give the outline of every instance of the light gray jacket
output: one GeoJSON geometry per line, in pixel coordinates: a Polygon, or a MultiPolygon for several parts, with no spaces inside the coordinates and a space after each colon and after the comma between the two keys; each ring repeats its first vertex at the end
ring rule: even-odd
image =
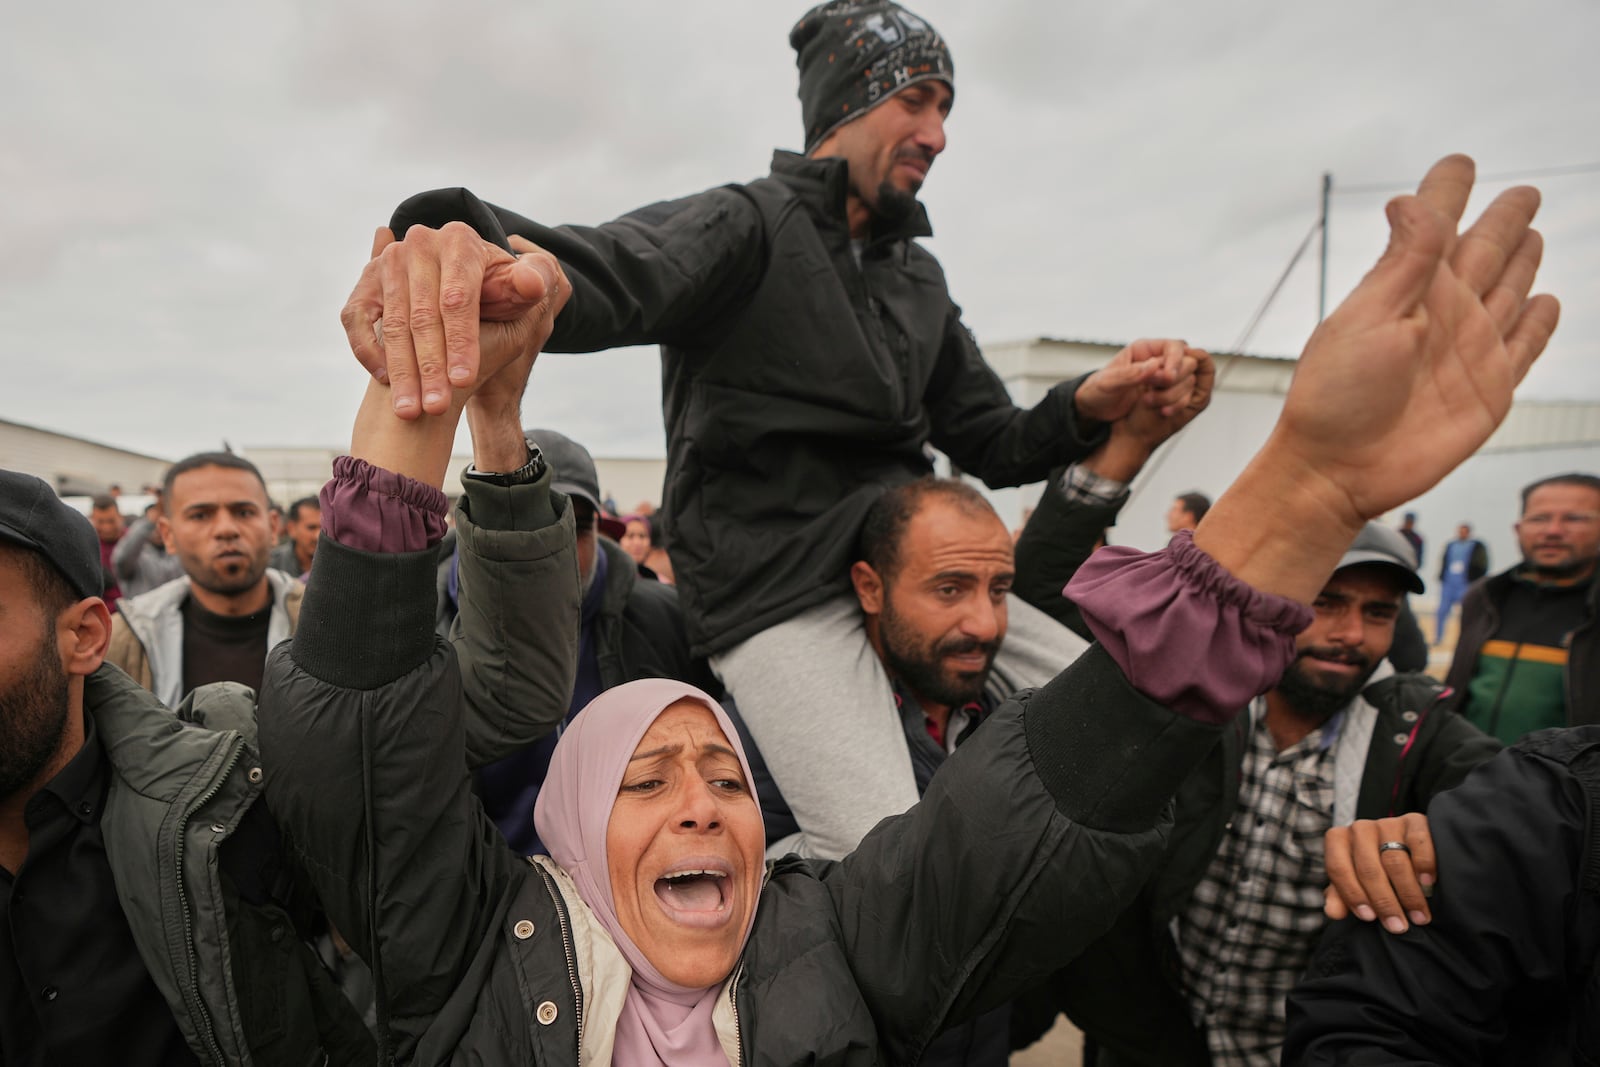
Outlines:
{"type": "Polygon", "coordinates": [[[182,575],[181,561],[159,549],[150,542],[156,524],[141,516],[131,524],[112,552],[112,567],[124,597],[135,597],[148,592],[182,575]]]}
{"type": "MultiPolygon", "coordinates": [[[[144,594],[120,600],[106,660],[120,667],[169,707],[177,707],[183,698],[183,624],[181,607],[190,590],[190,579],[184,575],[144,594]]],[[[269,568],[265,573],[274,595],[267,642],[267,650],[292,636],[304,585],[296,580],[269,568]]]]}

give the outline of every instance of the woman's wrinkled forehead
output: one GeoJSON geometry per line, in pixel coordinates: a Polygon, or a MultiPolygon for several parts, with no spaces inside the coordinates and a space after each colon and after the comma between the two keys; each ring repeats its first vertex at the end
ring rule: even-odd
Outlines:
{"type": "Polygon", "coordinates": [[[722,750],[731,755],[738,755],[737,751],[710,707],[698,700],[687,698],[677,701],[662,710],[649,725],[635,747],[629,762],[667,748],[674,750],[685,743],[697,749],[713,748],[722,750]]]}

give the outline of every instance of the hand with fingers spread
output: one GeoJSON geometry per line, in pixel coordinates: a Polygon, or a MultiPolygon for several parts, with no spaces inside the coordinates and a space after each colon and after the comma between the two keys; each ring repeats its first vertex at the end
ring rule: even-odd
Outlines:
{"type": "Polygon", "coordinates": [[[506,364],[542,346],[571,290],[555,258],[525,241],[517,257],[484,240],[465,223],[451,223],[438,230],[413,225],[401,242],[385,227],[375,237],[372,257],[340,315],[353,353],[376,380],[389,386],[394,411],[403,418],[443,414],[451,407],[453,390],[474,390],[506,364]]]}
{"type": "Polygon", "coordinates": [[[1179,340],[1156,340],[1142,339],[1125,347],[1104,367],[1090,375],[1079,387],[1074,399],[1080,417],[1113,424],[1141,405],[1169,416],[1190,405],[1196,384],[1197,349],[1191,349],[1179,340]]]}
{"type": "Polygon", "coordinates": [[[1406,932],[1409,922],[1424,925],[1432,919],[1427,900],[1437,876],[1437,862],[1426,816],[1417,812],[1376,820],[1359,820],[1346,827],[1332,827],[1325,836],[1325,862],[1329,883],[1324,911],[1330,919],[1339,920],[1352,913],[1364,921],[1381,920],[1383,927],[1395,934],[1406,932]]]}
{"type": "Polygon", "coordinates": [[[1450,156],[1431,167],[1416,194],[1389,202],[1390,244],[1374,268],[1308,341],[1270,441],[1201,523],[1195,543],[1239,577],[1262,589],[1307,602],[1363,522],[1425,492],[1484,443],[1509,410],[1514,388],[1543,349],[1558,321],[1559,306],[1551,295],[1529,296],[1542,253],[1542,239],[1530,226],[1540,200],[1537,190],[1521,186],[1501,193],[1470,228],[1458,236],[1456,230],[1472,187],[1475,166],[1466,156],[1450,156]]]}
{"type": "Polygon", "coordinates": [[[1465,156],[1451,156],[1432,167],[1415,196],[1396,199],[1387,208],[1393,232],[1389,249],[1351,295],[1313,335],[1303,357],[1278,430],[1305,465],[1345,498],[1349,512],[1359,520],[1369,519],[1419,495],[1483,443],[1509,410],[1513,390],[1545,345],[1558,320],[1558,304],[1550,296],[1528,297],[1542,254],[1542,238],[1530,225],[1541,200],[1536,189],[1524,187],[1504,191],[1463,235],[1454,233],[1472,189],[1474,166],[1465,156]]]}

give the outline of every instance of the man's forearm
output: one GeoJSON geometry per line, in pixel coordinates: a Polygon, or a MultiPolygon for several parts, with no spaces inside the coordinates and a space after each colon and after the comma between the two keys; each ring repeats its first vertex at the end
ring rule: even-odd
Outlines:
{"type": "Polygon", "coordinates": [[[1079,463],[1081,467],[1104,478],[1125,483],[1130,482],[1140,472],[1154,450],[1130,435],[1120,433],[1114,428],[1106,443],[1079,463]]]}
{"type": "Polygon", "coordinates": [[[472,439],[474,469],[488,473],[507,473],[521,468],[528,461],[528,448],[521,424],[520,401],[508,399],[491,401],[474,400],[466,406],[466,417],[472,439]]]}

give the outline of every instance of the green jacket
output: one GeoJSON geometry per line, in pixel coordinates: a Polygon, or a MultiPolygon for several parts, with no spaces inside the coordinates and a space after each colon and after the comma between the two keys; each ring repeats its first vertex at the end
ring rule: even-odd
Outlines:
{"type": "Polygon", "coordinates": [[[225,873],[220,855],[261,793],[262,772],[254,741],[254,696],[246,687],[228,684],[203,687],[184,702],[177,717],[118,668],[107,663],[87,679],[84,699],[111,767],[111,780],[100,826],[119,899],[143,961],[198,1059],[208,1065],[372,1064],[376,1048],[362,1021],[303,942],[305,900],[288,875],[269,886],[241,886],[225,873]]]}

